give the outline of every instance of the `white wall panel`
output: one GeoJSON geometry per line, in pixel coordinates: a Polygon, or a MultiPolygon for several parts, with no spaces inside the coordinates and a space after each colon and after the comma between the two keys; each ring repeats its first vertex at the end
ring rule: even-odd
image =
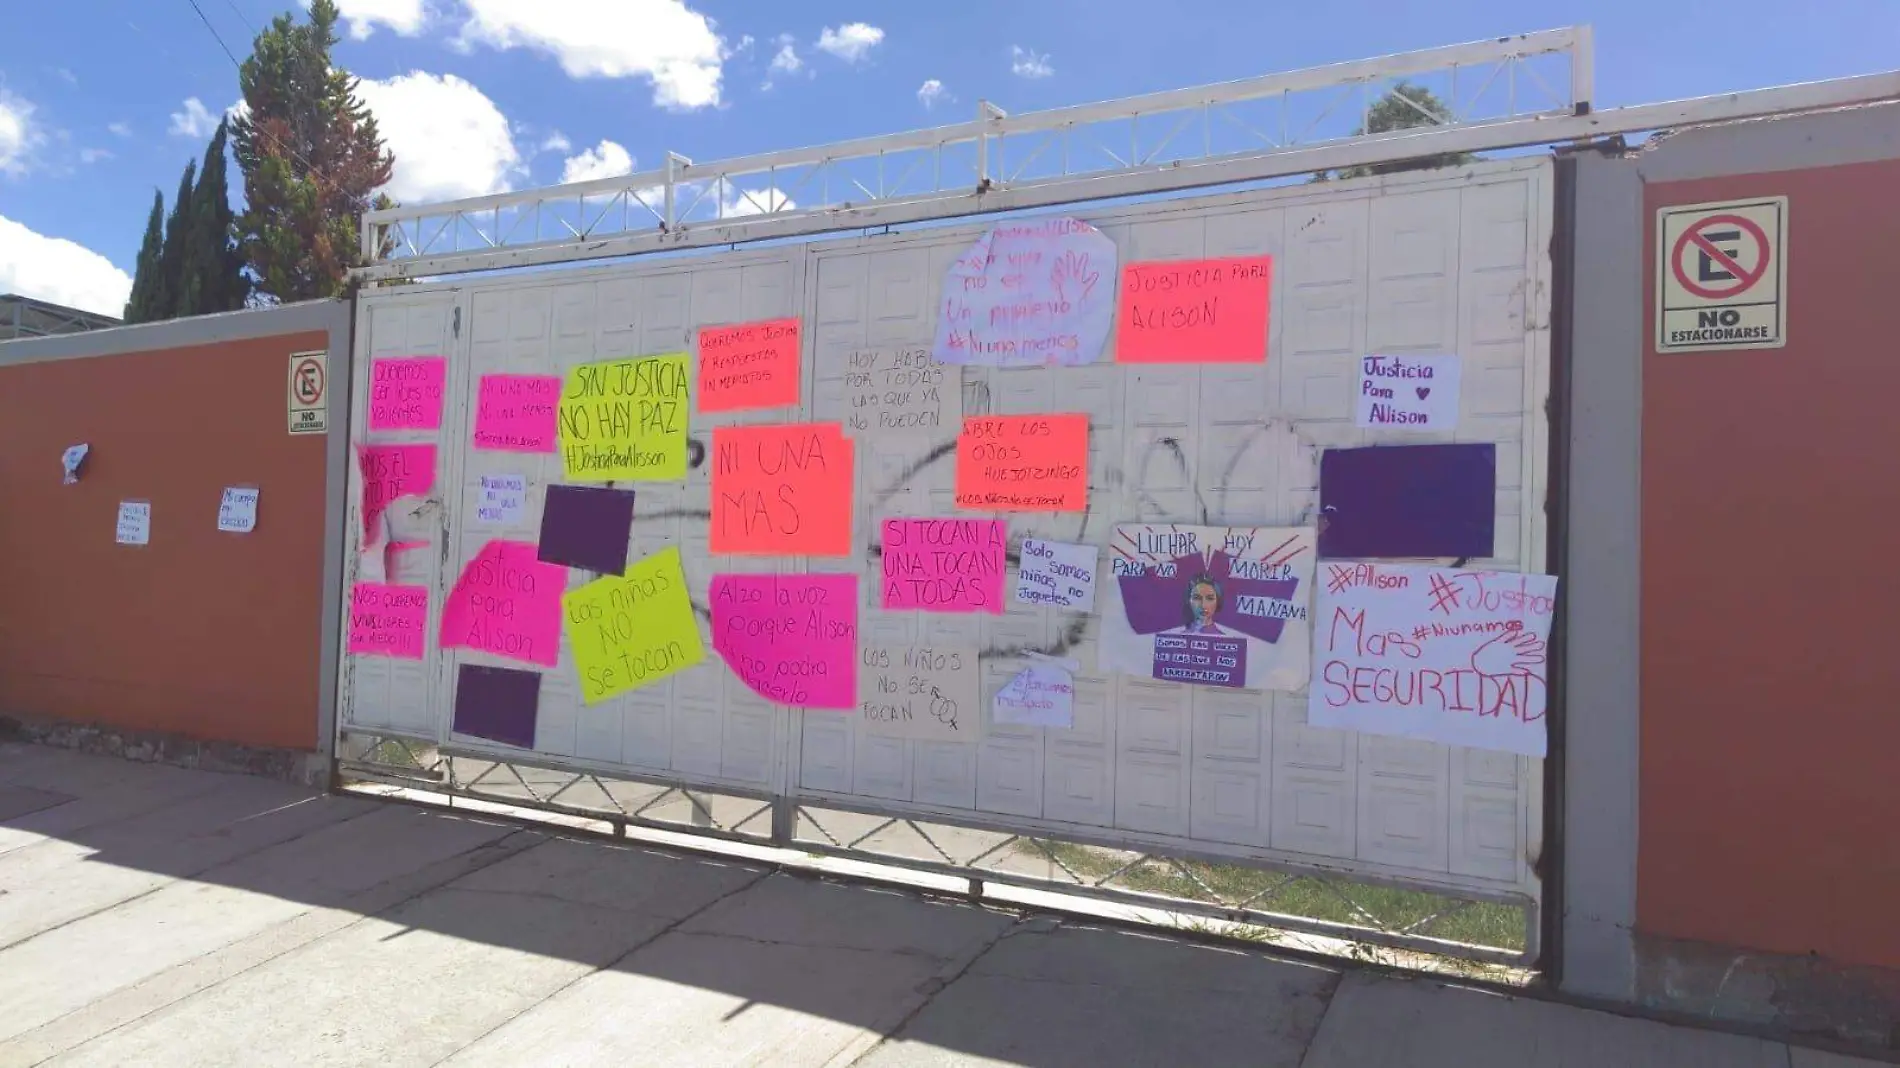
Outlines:
{"type": "MultiPolygon", "coordinates": [[[[633,555],[679,544],[695,603],[702,607],[715,570],[852,570],[862,575],[861,640],[971,644],[982,650],[983,706],[1034,650],[1077,658],[1075,725],[1067,730],[988,724],[980,740],[955,744],[884,737],[842,713],[774,708],[743,687],[710,648],[704,665],[592,708],[581,707],[569,659],[545,673],[537,751],[577,766],[712,785],[737,784],[945,818],[1369,872],[1428,885],[1536,892],[1528,859],[1539,848],[1540,761],[1308,727],[1300,695],[1187,687],[1098,673],[1098,615],[1121,610],[1114,583],[1103,580],[1092,617],[1008,604],[1002,616],[884,613],[877,606],[876,521],[887,516],[953,515],[950,428],[912,436],[859,442],[854,533],[862,552],[845,560],[708,555],[709,470],[702,462],[682,484],[638,482],[633,555]]],[[[1012,545],[1027,535],[1104,545],[1118,523],[1173,520],[1208,525],[1296,525],[1314,522],[1319,452],[1326,447],[1456,440],[1498,443],[1498,535],[1493,557],[1471,566],[1542,569],[1551,170],[1527,159],[1430,174],[1291,187],[1077,214],[1100,226],[1127,260],[1273,254],[1275,276],[1266,364],[959,370],[965,414],[1082,411],[1091,418],[1089,510],[1078,514],[1007,514],[1012,545]],[[1351,421],[1359,357],[1380,351],[1456,352],[1465,360],[1456,431],[1360,430],[1351,421]]],[[[483,373],[558,373],[585,361],[692,349],[699,326],[797,314],[806,331],[804,409],[691,418],[690,436],[704,447],[717,424],[844,419],[847,357],[859,347],[930,344],[942,275],[982,227],[963,225],[765,250],[674,258],[607,270],[535,274],[365,298],[358,354],[450,352],[453,400],[444,445],[465,442],[475,386],[483,373]],[[458,301],[468,321],[459,339],[451,328],[458,301]]],[[[534,538],[544,486],[559,476],[558,459],[445,448],[443,477],[452,477],[432,580],[440,593],[488,536],[534,538]],[[469,527],[480,474],[527,474],[530,510],[518,532],[469,527]]],[[[348,723],[413,729],[445,739],[455,663],[507,663],[475,653],[436,654],[432,629],[430,673],[353,657],[348,723]]]]}

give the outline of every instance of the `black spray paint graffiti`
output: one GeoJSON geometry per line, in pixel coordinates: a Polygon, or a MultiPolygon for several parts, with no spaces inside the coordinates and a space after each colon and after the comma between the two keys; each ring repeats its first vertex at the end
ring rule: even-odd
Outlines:
{"type": "MultiPolygon", "coordinates": [[[[1267,438],[1275,423],[1270,420],[1252,426],[1224,465],[1217,485],[1216,508],[1210,509],[1190,460],[1180,440],[1172,436],[1159,437],[1145,447],[1133,465],[1136,474],[1132,481],[1119,466],[1107,464],[1090,486],[1090,495],[1126,490],[1136,505],[1136,515],[1129,521],[1146,522],[1180,518],[1160,502],[1148,489],[1153,462],[1164,455],[1173,472],[1193,493],[1200,523],[1207,526],[1224,519],[1229,490],[1241,465],[1267,438]]],[[[955,438],[935,443],[887,484],[873,491],[869,499],[873,513],[910,487],[919,476],[955,453],[955,438]]],[[[1054,642],[1044,646],[1020,645],[992,645],[978,650],[983,657],[1012,658],[1029,655],[1062,656],[1080,644],[1088,634],[1092,618],[1084,616],[1071,620],[1054,642]]],[[[1010,566],[1020,566],[1020,541],[1023,536],[1085,542],[1090,512],[1079,513],[1072,536],[1060,531],[1015,534],[1005,559],[1010,566]]],[[[676,508],[647,512],[636,517],[636,523],[675,519],[710,522],[711,512],[706,509],[676,508]]],[[[705,447],[699,440],[689,438],[689,465],[696,469],[704,463],[705,447]]],[[[881,560],[882,542],[875,538],[865,544],[864,562],[875,567],[881,560]]],[[[694,600],[692,606],[696,616],[710,621],[710,608],[694,600]]],[[[987,410],[987,389],[980,403],[987,410]]]]}

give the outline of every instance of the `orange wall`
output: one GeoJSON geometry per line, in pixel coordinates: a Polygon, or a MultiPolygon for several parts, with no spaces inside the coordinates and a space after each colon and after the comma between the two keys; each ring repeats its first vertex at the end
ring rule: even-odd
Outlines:
{"type": "MultiPolygon", "coordinates": [[[[1652,297],[1643,379],[1641,611],[1642,685],[1638,930],[1795,955],[1813,952],[1840,962],[1900,966],[1900,657],[1895,651],[1900,585],[1900,221],[1894,207],[1900,161],[1652,185],[1646,188],[1646,250],[1653,250],[1657,207],[1765,195],[1789,196],[1788,345],[1779,350],[1657,355],[1652,297]]],[[[1653,293],[1655,264],[1648,261],[1645,294],[1653,293]]]]}
{"type": "Polygon", "coordinates": [[[286,402],[288,353],[328,348],[328,335],[315,331],[194,347],[0,366],[0,713],[91,722],[257,746],[316,749],[325,505],[325,436],[287,434],[286,402]],[[216,522],[222,488],[242,483],[260,487],[259,523],[249,535],[218,532],[216,522]],[[150,545],[135,548],[114,543],[120,499],[149,499],[153,513],[150,545]],[[61,485],[60,454],[80,441],[92,446],[79,485],[61,485]]]}

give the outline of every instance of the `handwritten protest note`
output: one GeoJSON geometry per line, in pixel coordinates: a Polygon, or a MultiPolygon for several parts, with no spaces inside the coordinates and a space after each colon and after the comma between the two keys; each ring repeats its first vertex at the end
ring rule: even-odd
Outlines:
{"type": "Polygon", "coordinates": [[[504,525],[519,521],[525,506],[526,482],[525,475],[480,475],[476,515],[479,523],[504,525]]]}
{"type": "Polygon", "coordinates": [[[557,406],[562,392],[562,380],[557,376],[501,374],[481,376],[471,444],[479,449],[533,453],[552,453],[557,451],[557,406]]]}
{"type": "Polygon", "coordinates": [[[151,505],[149,501],[126,500],[120,503],[115,526],[115,540],[119,545],[149,545],[151,525],[151,505]]]}
{"type": "Polygon", "coordinates": [[[389,430],[431,430],[440,428],[446,383],[446,358],[435,357],[380,358],[373,360],[369,397],[369,427],[372,431],[389,430]]]}
{"type": "Polygon", "coordinates": [[[916,739],[938,741],[975,741],[982,733],[977,649],[973,646],[934,646],[895,644],[865,644],[859,650],[857,702],[860,720],[873,731],[916,739]]]}
{"type": "Polygon", "coordinates": [[[378,540],[379,520],[391,502],[404,496],[425,496],[433,490],[436,476],[436,450],[433,444],[359,446],[359,463],[364,483],[362,512],[366,537],[373,543],[378,540]]]}
{"type": "Polygon", "coordinates": [[[1556,576],[1384,564],[1327,562],[1321,568],[1308,721],[1313,726],[1360,731],[1542,757],[1546,751],[1548,643],[1557,587],[1556,576]]]}
{"type": "Polygon", "coordinates": [[[797,406],[800,395],[801,337],[799,319],[786,318],[745,324],[701,328],[699,335],[699,365],[696,404],[701,413],[797,406]]]}
{"type": "Polygon", "coordinates": [[[1097,662],[1106,670],[1180,683],[1295,691],[1305,685],[1310,667],[1310,603],[1315,561],[1314,528],[1204,527],[1169,524],[1117,525],[1110,543],[1110,562],[1121,609],[1104,611],[1097,662]]]}
{"type": "Polygon", "coordinates": [[[956,446],[955,501],[958,508],[994,510],[1085,511],[1087,501],[1088,416],[1084,414],[1051,414],[1047,415],[966,417],[956,446]]]}
{"type": "Polygon", "coordinates": [[[882,526],[881,560],[882,580],[882,607],[895,610],[919,609],[932,611],[1002,613],[1006,534],[1003,520],[917,519],[885,519],[882,526]]]}
{"type": "Polygon", "coordinates": [[[934,362],[925,348],[889,347],[852,351],[844,381],[850,405],[845,424],[848,433],[858,437],[884,436],[909,432],[933,432],[960,425],[962,414],[962,369],[934,362]]]}
{"type": "Polygon", "coordinates": [[[217,524],[217,529],[225,532],[248,533],[255,530],[260,490],[256,487],[228,487],[223,490],[220,502],[217,524]]]}
{"type": "Polygon", "coordinates": [[[358,582],[352,588],[347,649],[348,654],[419,660],[424,658],[428,588],[421,585],[393,585],[371,582],[358,582]]]}
{"type": "Polygon", "coordinates": [[[1264,256],[1132,263],[1123,268],[1116,360],[1123,363],[1257,363],[1266,360],[1273,258],[1264,256]]]}
{"type": "Polygon", "coordinates": [[[665,678],[703,661],[704,653],[686,586],[678,548],[668,548],[630,565],[625,575],[604,577],[563,595],[562,602],[568,637],[580,679],[584,704],[593,704],[665,678]]]}
{"type": "Polygon", "coordinates": [[[945,277],[932,353],[942,363],[1021,366],[1090,364],[1098,360],[1111,325],[1116,252],[1113,242],[1090,224],[1070,217],[1002,223],[981,237],[954,262],[945,277]]]}
{"type": "Polygon", "coordinates": [[[774,703],[811,708],[850,709],[856,704],[858,586],[856,575],[796,574],[715,574],[710,591],[714,648],[751,691],[774,703]]]}
{"type": "Polygon", "coordinates": [[[716,427],[712,434],[713,456],[710,550],[716,554],[742,554],[844,556],[851,553],[852,500],[854,448],[838,423],[716,427]]]}
{"type": "Polygon", "coordinates": [[[558,406],[559,433],[565,478],[570,481],[682,480],[687,472],[688,360],[683,353],[578,365],[568,372],[558,406]]]}
{"type": "Polygon", "coordinates": [[[566,580],[565,568],[539,561],[535,544],[491,539],[465,567],[444,604],[440,647],[477,649],[497,656],[550,666],[558,662],[561,599],[566,580]]]}
{"type": "Polygon", "coordinates": [[[1019,603],[1045,605],[1090,612],[1094,606],[1098,550],[1093,545],[1079,545],[1025,538],[1022,542],[1015,598],[1019,603]]]}
{"type": "Polygon", "coordinates": [[[1040,659],[1022,670],[996,693],[992,702],[993,720],[999,724],[1068,729],[1073,727],[1074,689],[1072,672],[1078,667],[1073,660],[1040,659]]]}
{"type": "Polygon", "coordinates": [[[1356,425],[1362,427],[1387,427],[1424,430],[1453,429],[1457,426],[1460,408],[1461,360],[1455,353],[1395,356],[1368,355],[1361,359],[1356,408],[1356,425]]]}

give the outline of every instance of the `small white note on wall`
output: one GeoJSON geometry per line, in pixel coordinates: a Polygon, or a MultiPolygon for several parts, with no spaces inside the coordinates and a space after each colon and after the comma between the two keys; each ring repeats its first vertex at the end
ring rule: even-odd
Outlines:
{"type": "Polygon", "coordinates": [[[119,544],[132,545],[148,545],[151,523],[151,504],[147,501],[126,500],[120,503],[116,527],[116,540],[119,544]]]}
{"type": "Polygon", "coordinates": [[[1355,424],[1360,427],[1429,430],[1454,429],[1458,423],[1460,402],[1461,360],[1457,354],[1432,354],[1424,355],[1370,355],[1362,357],[1355,424]]]}
{"type": "Polygon", "coordinates": [[[477,505],[477,518],[485,524],[509,524],[519,521],[523,510],[526,491],[526,476],[501,474],[480,476],[481,495],[477,505]]]}
{"type": "Polygon", "coordinates": [[[223,492],[218,513],[218,530],[227,532],[250,533],[256,526],[259,497],[259,490],[255,487],[226,487],[223,492]]]}

